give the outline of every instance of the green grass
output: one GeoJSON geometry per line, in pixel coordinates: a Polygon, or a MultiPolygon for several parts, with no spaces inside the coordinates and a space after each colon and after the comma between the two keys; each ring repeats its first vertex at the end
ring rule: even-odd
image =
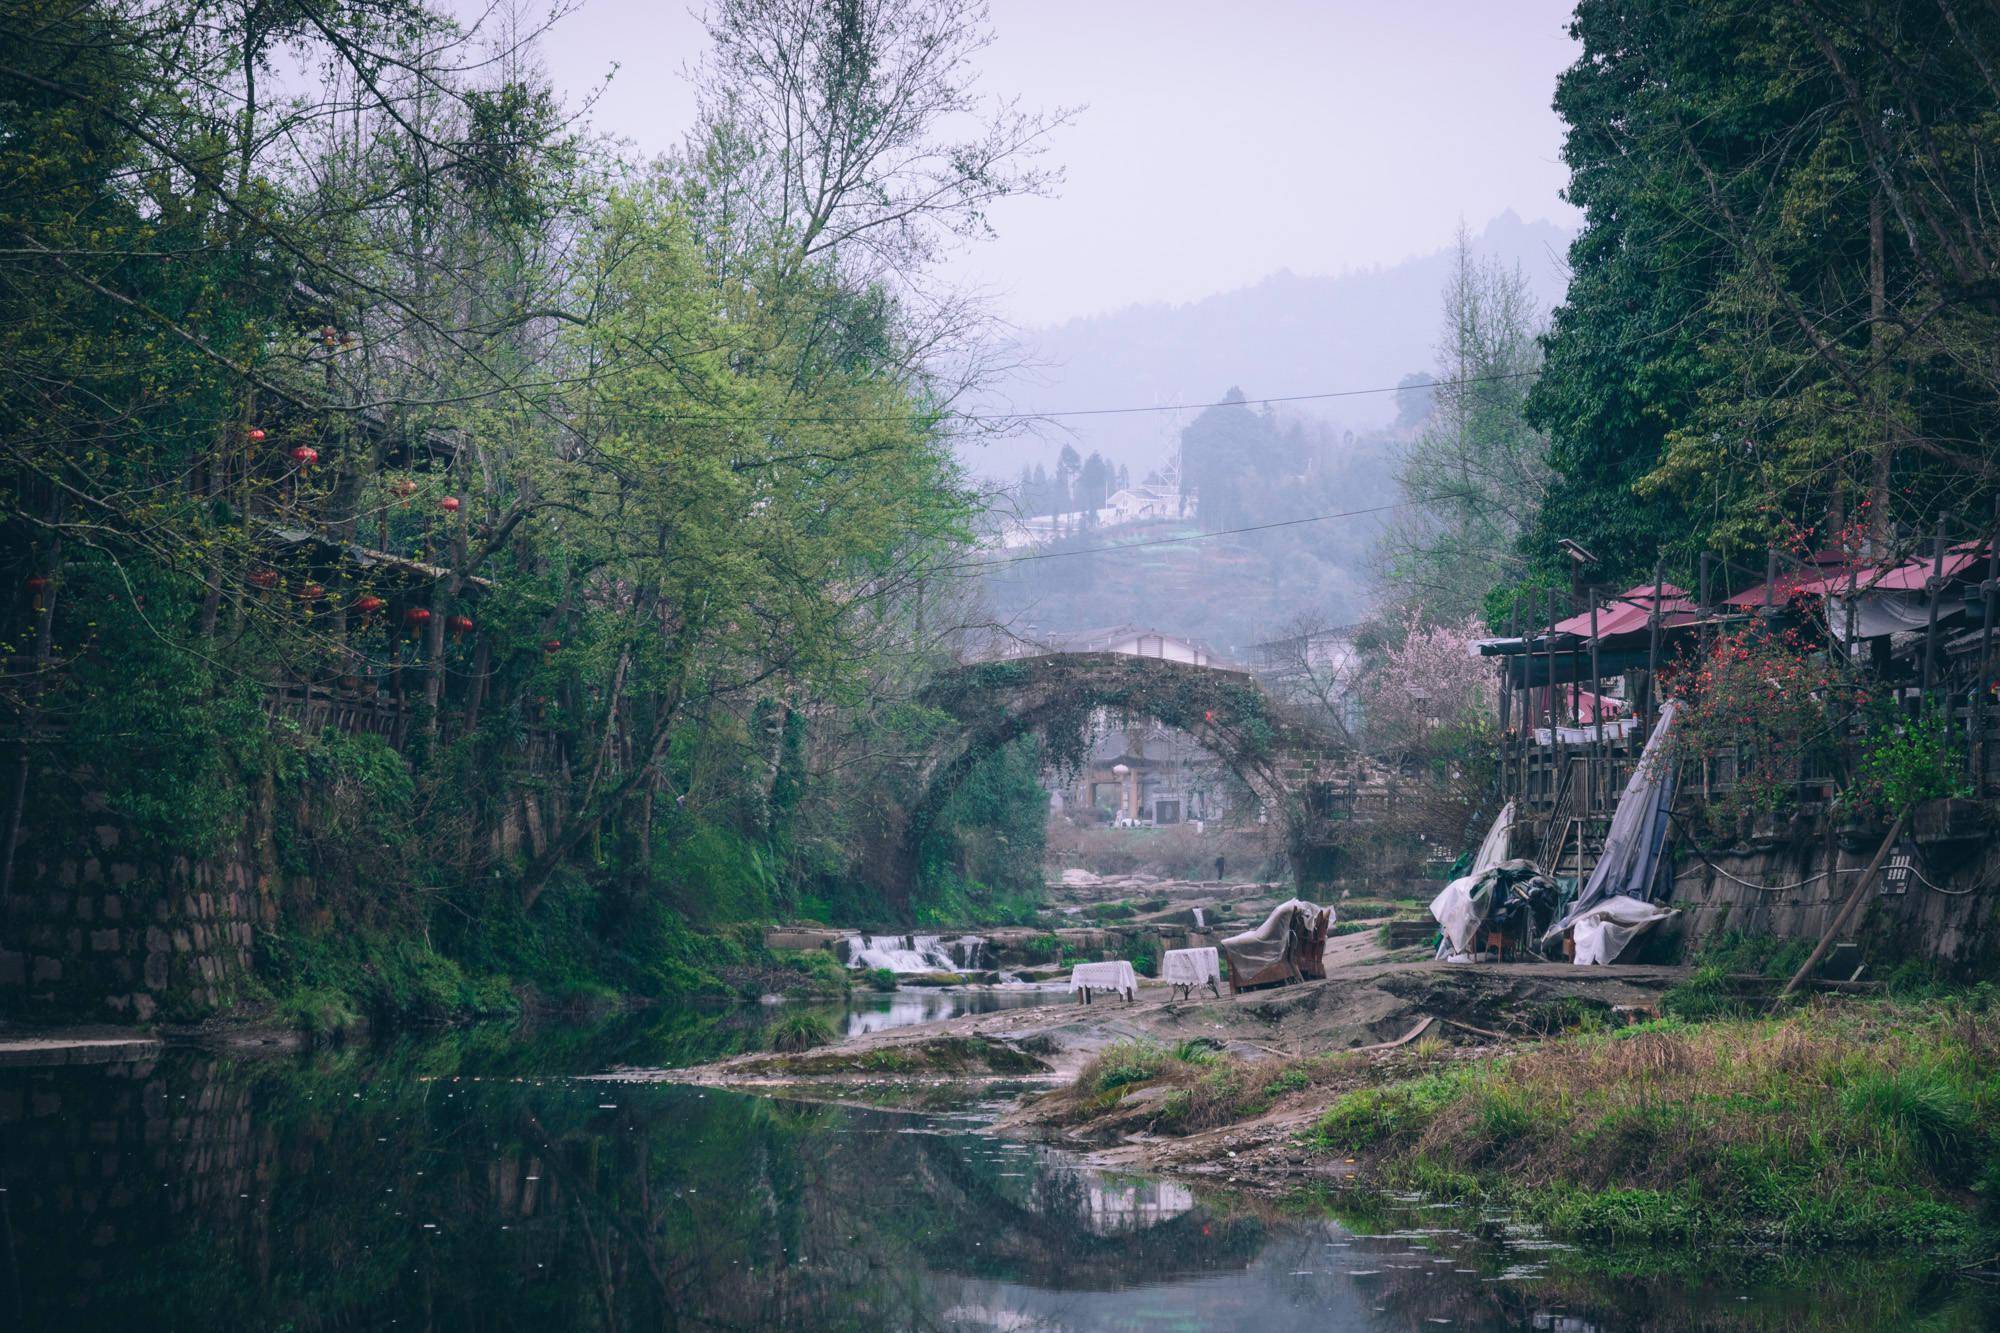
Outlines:
{"type": "Polygon", "coordinates": [[[1169,1048],[1149,1041],[1125,1041],[1107,1046],[1086,1064],[1070,1087],[1053,1094],[1043,1110],[1059,1123],[1085,1124],[1105,1114],[1124,1115],[1123,1101],[1142,1088],[1159,1088],[1166,1095],[1144,1101],[1144,1119],[1160,1131],[1182,1133],[1232,1123],[1264,1112],[1281,1096],[1353,1077],[1348,1057],[1338,1053],[1290,1061],[1247,1061],[1227,1054],[1210,1038],[1189,1038],[1169,1048]]]}
{"type": "Polygon", "coordinates": [[[787,970],[798,974],[798,980],[789,982],[783,987],[784,993],[796,995],[845,995],[850,991],[851,979],[848,969],[827,949],[813,949],[800,951],[778,951],[773,957],[787,970]]]}
{"type": "MultiPolygon", "coordinates": [[[[1825,1004],[1773,1019],[1673,1017],[1619,1031],[1572,1034],[1503,1058],[1345,1093],[1320,1117],[1313,1139],[1323,1151],[1363,1155],[1382,1179],[1454,1198],[1470,1194],[1523,1211],[1563,1237],[1665,1243],[1768,1241],[1800,1246],[1911,1245],[1964,1253],[1993,1245],[2000,1193],[2000,1007],[1984,989],[1949,1001],[1825,1004]]],[[[1706,1002],[1677,1006],[1682,1014],[1710,1008],[1706,1002]]]]}
{"type": "Polygon", "coordinates": [[[801,1013],[782,1016],[770,1028],[767,1035],[767,1043],[772,1051],[783,1053],[799,1053],[829,1044],[834,1040],[833,1030],[825,1020],[815,1015],[801,1013]]]}

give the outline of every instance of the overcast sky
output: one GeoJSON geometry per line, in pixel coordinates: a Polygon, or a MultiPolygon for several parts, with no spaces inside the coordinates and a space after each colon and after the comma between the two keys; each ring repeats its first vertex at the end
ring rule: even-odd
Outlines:
{"type": "MultiPolygon", "coordinates": [[[[1179,302],[1244,285],[1280,268],[1322,275],[1393,262],[1446,245],[1461,216],[1475,229],[1504,209],[1573,226],[1576,215],[1559,199],[1561,126],[1549,108],[1555,77],[1574,57],[1564,0],[1236,0],[990,0],[997,41],[983,55],[981,89],[1045,107],[1086,104],[1076,123],[1055,141],[1048,160],[1067,172],[1059,198],[1014,201],[993,211],[998,236],[953,260],[955,278],[990,291],[1001,314],[1034,327],[1136,303],[1179,302]]],[[[701,57],[702,25],[677,0],[588,0],[543,41],[553,79],[574,99],[619,66],[596,111],[595,124],[651,153],[675,146],[692,121],[694,99],[683,70],[701,57]]]]}

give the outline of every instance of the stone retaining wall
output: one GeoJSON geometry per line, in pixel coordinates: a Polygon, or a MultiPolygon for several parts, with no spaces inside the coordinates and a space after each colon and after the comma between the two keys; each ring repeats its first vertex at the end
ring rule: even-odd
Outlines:
{"type": "MultiPolygon", "coordinates": [[[[1672,904],[1686,912],[1685,935],[1693,946],[1729,930],[1788,939],[1818,940],[1858,885],[1886,830],[1862,830],[1844,839],[1821,817],[1745,831],[1749,835],[1713,845],[1678,824],[1672,838],[1672,904]]],[[[1857,941],[1876,970],[1907,959],[1934,963],[1956,973],[1993,975],[2000,967],[2000,844],[1985,813],[1965,802],[1940,802],[1918,809],[1904,852],[1914,849],[1915,873],[1897,884],[1882,876],[1870,889],[1865,906],[1844,938],[1857,941]]]]}
{"type": "Polygon", "coordinates": [[[212,861],[154,860],[127,844],[115,822],[91,828],[86,844],[57,850],[24,845],[14,892],[0,903],[0,1017],[73,1018],[144,1022],[157,1017],[192,1021],[225,1005],[250,969],[254,925],[275,919],[276,905],[251,857],[240,854],[212,861]]]}

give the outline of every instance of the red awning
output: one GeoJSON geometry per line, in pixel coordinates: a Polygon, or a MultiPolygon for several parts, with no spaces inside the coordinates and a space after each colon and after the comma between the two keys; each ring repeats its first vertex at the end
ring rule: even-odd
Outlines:
{"type": "MultiPolygon", "coordinates": [[[[1783,573],[1771,585],[1770,605],[1779,605],[1796,597],[1843,596],[1851,584],[1857,592],[1879,591],[1920,592],[1938,567],[1935,557],[1922,556],[1894,566],[1848,561],[1834,553],[1821,553],[1808,558],[1808,567],[1783,573]]],[[[1964,575],[1984,558],[1985,541],[1973,541],[1949,548],[1942,562],[1942,573],[1947,579],[1964,575]]],[[[1726,605],[1742,609],[1766,605],[1765,584],[1759,584],[1728,599],[1726,605]]]]}
{"type": "MultiPolygon", "coordinates": [[[[1649,583],[1632,588],[1600,602],[1596,617],[1598,637],[1607,638],[1645,629],[1649,626],[1655,597],[1655,586],[1649,583]]],[[[1686,598],[1685,590],[1664,581],[1659,586],[1659,609],[1663,626],[1689,623],[1698,616],[1698,607],[1686,598]]],[[[1553,628],[1553,632],[1590,637],[1592,614],[1587,610],[1559,622],[1553,628]]]]}

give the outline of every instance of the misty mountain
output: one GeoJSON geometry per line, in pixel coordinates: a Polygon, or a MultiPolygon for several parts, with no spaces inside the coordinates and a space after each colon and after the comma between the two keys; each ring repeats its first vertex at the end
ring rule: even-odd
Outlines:
{"type": "MultiPolygon", "coordinates": [[[[1023,412],[1216,401],[1231,384],[1253,398],[1394,386],[1406,373],[1433,368],[1441,298],[1452,252],[1443,249],[1396,264],[1324,277],[1281,271],[1256,284],[1182,305],[1140,305],[1024,333],[1021,348],[1035,366],[1006,377],[982,401],[982,409],[1023,412]]],[[[1194,412],[1069,418],[1035,427],[1036,432],[968,448],[966,462],[982,475],[1012,479],[1024,464],[1049,463],[1064,442],[1128,467],[1136,477],[1163,459],[1194,412]]],[[[1547,221],[1526,222],[1510,211],[1492,220],[1473,238],[1476,250],[1519,265],[1545,306],[1554,307],[1563,292],[1569,231],[1547,221]]],[[[1293,410],[1357,432],[1388,425],[1397,415],[1393,392],[1300,403],[1293,410]]]]}

